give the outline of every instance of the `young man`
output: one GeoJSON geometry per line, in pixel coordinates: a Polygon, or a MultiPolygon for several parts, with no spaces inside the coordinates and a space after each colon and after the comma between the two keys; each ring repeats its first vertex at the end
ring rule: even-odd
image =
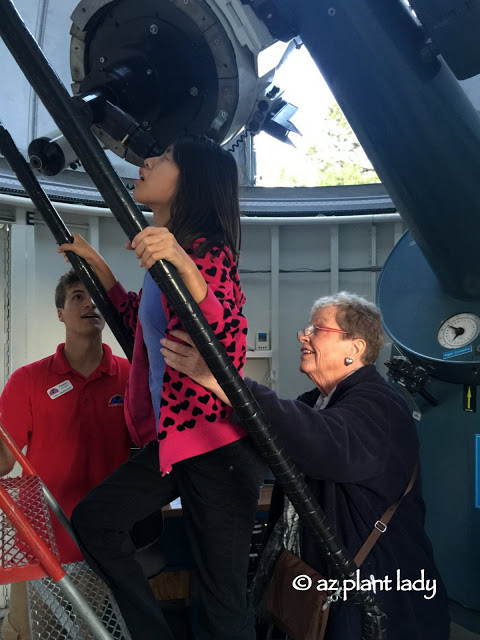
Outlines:
{"type": "MultiPolygon", "coordinates": [[[[59,320],[64,323],[66,332],[65,343],[58,346],[55,354],[20,368],[12,374],[0,398],[0,421],[20,448],[27,446],[27,457],[40,477],[53,494],[68,517],[79,500],[120,465],[128,459],[131,442],[124,418],[123,395],[128,376],[129,364],[127,360],[113,355],[109,346],[102,343],[102,331],[106,323],[73,270],[61,277],[55,292],[55,302],[59,320]]],[[[3,640],[26,640],[30,638],[25,583],[12,584],[10,613],[3,623],[3,640]]],[[[61,563],[75,562],[83,559],[81,553],[56,518],[51,516],[61,563]]],[[[0,476],[10,472],[16,459],[0,440],[0,476]]]]}

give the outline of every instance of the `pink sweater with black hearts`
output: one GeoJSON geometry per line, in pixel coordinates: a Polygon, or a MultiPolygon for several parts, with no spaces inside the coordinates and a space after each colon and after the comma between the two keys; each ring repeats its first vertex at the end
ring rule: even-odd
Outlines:
{"type": "MultiPolygon", "coordinates": [[[[107,294],[120,313],[125,324],[135,336],[133,356],[125,398],[125,413],[127,423],[132,439],[141,447],[158,437],[160,456],[160,469],[163,474],[169,473],[176,462],[211,451],[231,443],[245,436],[246,432],[241,426],[230,423],[231,408],[187,376],[165,365],[159,424],[156,423],[149,386],[149,360],[138,315],[141,293],[127,292],[118,281],[107,294]]],[[[226,247],[211,249],[202,259],[193,255],[194,250],[202,240],[198,240],[187,251],[201,272],[208,286],[207,296],[198,306],[240,373],[245,363],[247,322],[242,313],[245,298],[240,285],[237,268],[230,250],[226,247]]],[[[166,335],[170,330],[182,328],[177,317],[171,309],[162,293],[162,302],[167,321],[166,335]]]]}

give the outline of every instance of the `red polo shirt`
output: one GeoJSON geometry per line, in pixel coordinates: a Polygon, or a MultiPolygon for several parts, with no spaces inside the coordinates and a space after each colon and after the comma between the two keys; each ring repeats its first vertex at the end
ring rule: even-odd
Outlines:
{"type": "MultiPolygon", "coordinates": [[[[60,344],[54,355],[20,368],[11,375],[0,398],[0,412],[2,423],[21,449],[27,444],[27,457],[69,518],[75,504],[128,458],[131,441],[124,419],[123,396],[129,369],[128,360],[113,355],[110,346],[103,344],[104,358],[95,371],[87,378],[72,369],[63,353],[64,344],[60,344]]],[[[82,560],[82,555],[58,521],[53,515],[52,521],[62,563],[82,560]]]]}

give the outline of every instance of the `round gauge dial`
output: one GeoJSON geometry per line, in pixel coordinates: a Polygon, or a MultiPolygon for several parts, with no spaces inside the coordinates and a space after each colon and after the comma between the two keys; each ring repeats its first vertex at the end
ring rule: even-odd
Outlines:
{"type": "Polygon", "coordinates": [[[438,340],[441,346],[448,349],[453,349],[465,346],[473,342],[480,332],[480,318],[476,315],[472,313],[461,313],[453,316],[443,322],[438,331],[438,340]]]}

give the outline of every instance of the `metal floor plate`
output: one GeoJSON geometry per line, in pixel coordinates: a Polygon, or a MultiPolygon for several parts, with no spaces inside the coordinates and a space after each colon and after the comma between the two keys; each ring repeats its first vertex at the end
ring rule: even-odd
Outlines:
{"type": "MultiPolygon", "coordinates": [[[[94,636],[83,621],[63,595],[58,585],[50,577],[28,582],[28,603],[32,640],[93,640],[94,636]]],[[[131,640],[130,636],[119,610],[109,590],[99,577],[95,575],[85,562],[63,565],[67,573],[78,589],[87,600],[114,640],[131,640]]]]}

